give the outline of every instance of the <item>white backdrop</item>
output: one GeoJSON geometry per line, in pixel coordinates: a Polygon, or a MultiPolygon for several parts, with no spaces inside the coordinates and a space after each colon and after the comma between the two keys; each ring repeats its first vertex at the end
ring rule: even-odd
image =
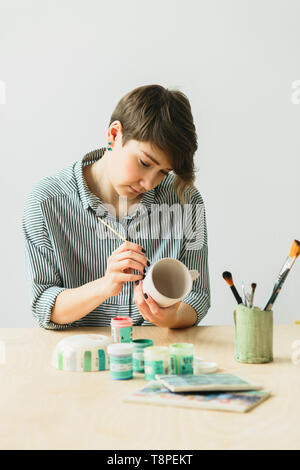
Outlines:
{"type": "MultiPolygon", "coordinates": [[[[137,86],[156,83],[183,91],[190,100],[199,138],[199,149],[195,158],[199,168],[196,184],[205,202],[207,214],[212,307],[202,324],[232,324],[233,296],[222,277],[223,270],[231,271],[239,291],[243,279],[250,290],[251,281],[257,283],[255,305],[263,306],[294,239],[300,239],[299,205],[300,108],[300,0],[150,0],[116,0],[112,2],[96,0],[0,0],[0,142],[1,164],[1,327],[36,327],[29,308],[29,289],[25,276],[21,221],[25,199],[33,184],[43,177],[57,172],[93,149],[106,145],[106,130],[112,110],[123,95],[137,86]]],[[[284,286],[274,308],[276,324],[289,323],[300,318],[300,261],[297,261],[284,286]]]]}

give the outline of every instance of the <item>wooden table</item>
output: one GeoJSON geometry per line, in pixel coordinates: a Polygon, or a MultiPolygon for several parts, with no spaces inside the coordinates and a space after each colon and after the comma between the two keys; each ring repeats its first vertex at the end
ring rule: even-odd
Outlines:
{"type": "Polygon", "coordinates": [[[52,350],[59,340],[69,335],[84,333],[110,334],[110,328],[78,328],[65,331],[53,331],[36,328],[0,329],[0,339],[6,343],[6,363],[0,366],[1,399],[0,406],[0,449],[107,449],[111,450],[134,449],[165,449],[169,450],[196,449],[300,449],[300,367],[291,362],[291,343],[300,337],[300,325],[274,326],[274,363],[254,365],[234,362],[234,331],[232,326],[203,326],[179,330],[155,327],[134,327],[134,338],[153,338],[155,345],[168,345],[174,342],[194,342],[196,355],[219,364],[221,371],[246,376],[262,384],[263,388],[272,390],[272,396],[248,413],[243,413],[167,407],[140,404],[124,403],[121,399],[130,392],[139,389],[147,383],[141,373],[128,381],[111,381],[108,372],[66,372],[57,370],[50,365],[52,350]]]}

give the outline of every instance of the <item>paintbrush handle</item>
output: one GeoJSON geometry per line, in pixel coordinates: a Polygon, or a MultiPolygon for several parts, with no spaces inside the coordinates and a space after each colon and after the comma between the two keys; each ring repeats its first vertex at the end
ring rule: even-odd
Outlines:
{"type": "Polygon", "coordinates": [[[236,298],[237,303],[239,304],[243,303],[243,302],[237,291],[236,287],[233,285],[231,286],[230,287],[233,293],[235,298],[236,298]]]}
{"type": "Polygon", "coordinates": [[[110,226],[110,225],[105,222],[99,217],[98,216],[98,220],[107,227],[121,239],[125,242],[128,240],[124,237],[110,226]]]}
{"type": "Polygon", "coordinates": [[[276,282],[272,292],[268,301],[265,306],[264,311],[266,311],[271,310],[274,303],[281,289],[284,282],[285,282],[286,278],[290,271],[290,269],[287,269],[281,276],[280,280],[277,282],[276,282]]]}
{"type": "MultiPolygon", "coordinates": [[[[102,224],[103,224],[119,237],[121,239],[125,242],[128,241],[128,240],[115,230],[108,224],[105,222],[99,217],[98,218],[100,222],[101,220],[102,224]]],[[[146,260],[149,261],[150,264],[152,264],[151,260],[149,260],[146,256],[146,260]]]]}
{"type": "Polygon", "coordinates": [[[242,303],[247,307],[248,306],[247,303],[246,294],[245,290],[244,281],[242,281],[242,287],[243,299],[242,303]]]}

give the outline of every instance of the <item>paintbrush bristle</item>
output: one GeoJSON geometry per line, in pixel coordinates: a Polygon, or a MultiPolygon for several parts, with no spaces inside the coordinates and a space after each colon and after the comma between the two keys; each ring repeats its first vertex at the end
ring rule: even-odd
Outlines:
{"type": "Polygon", "coordinates": [[[230,272],[226,271],[222,273],[223,277],[229,286],[232,286],[233,284],[232,276],[230,272]]]}
{"type": "Polygon", "coordinates": [[[300,242],[298,240],[294,240],[291,247],[289,255],[292,258],[299,256],[300,252],[300,242]]]}

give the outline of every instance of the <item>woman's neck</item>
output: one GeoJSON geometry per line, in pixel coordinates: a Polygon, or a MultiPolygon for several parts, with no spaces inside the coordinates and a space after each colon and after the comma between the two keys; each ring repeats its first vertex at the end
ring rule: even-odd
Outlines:
{"type": "Polygon", "coordinates": [[[108,176],[109,173],[107,167],[108,164],[107,159],[107,152],[105,152],[101,159],[98,160],[94,163],[83,168],[83,174],[90,191],[94,194],[106,205],[110,205],[114,207],[117,218],[122,218],[123,216],[128,214],[128,210],[130,206],[139,202],[142,196],[129,201],[127,197],[121,197],[112,185],[108,176]]]}

